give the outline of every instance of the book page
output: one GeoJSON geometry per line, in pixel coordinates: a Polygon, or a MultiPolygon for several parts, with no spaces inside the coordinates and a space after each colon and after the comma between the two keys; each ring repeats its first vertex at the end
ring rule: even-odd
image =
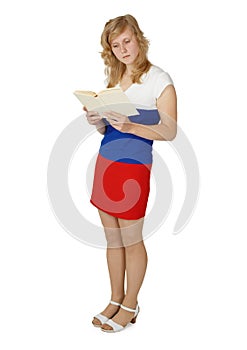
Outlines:
{"type": "Polygon", "coordinates": [[[105,111],[114,111],[121,114],[129,116],[133,115],[137,115],[139,114],[135,107],[129,100],[127,96],[120,88],[112,88],[114,89],[109,89],[101,92],[98,97],[103,102],[101,103],[105,105],[105,111]]]}
{"type": "Polygon", "coordinates": [[[129,99],[128,98],[120,88],[113,88],[111,89],[105,90],[100,92],[98,95],[104,103],[106,105],[120,103],[130,103],[129,99]]]}
{"type": "Polygon", "coordinates": [[[79,100],[82,104],[83,105],[89,110],[87,111],[97,110],[97,108],[99,108],[103,106],[103,102],[99,99],[99,97],[90,96],[90,95],[83,94],[80,92],[75,91],[74,94],[79,100]]]}
{"type": "Polygon", "coordinates": [[[75,94],[82,95],[97,96],[97,94],[95,92],[87,90],[77,90],[73,93],[75,94]]]}
{"type": "Polygon", "coordinates": [[[135,107],[129,100],[127,96],[122,90],[121,88],[108,88],[110,89],[103,90],[98,93],[98,95],[93,92],[89,91],[75,91],[74,93],[81,103],[86,107],[88,111],[97,111],[103,115],[103,112],[112,111],[128,116],[137,115],[139,114],[135,107]]]}
{"type": "Polygon", "coordinates": [[[98,112],[102,113],[103,117],[105,112],[113,111],[121,114],[127,116],[132,116],[139,115],[139,113],[136,109],[135,106],[129,103],[112,103],[114,104],[109,104],[101,108],[97,109],[98,112]]]}

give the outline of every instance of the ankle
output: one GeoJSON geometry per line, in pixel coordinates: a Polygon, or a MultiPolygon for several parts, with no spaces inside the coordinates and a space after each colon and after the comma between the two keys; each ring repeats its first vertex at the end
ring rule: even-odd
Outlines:
{"type": "Polygon", "coordinates": [[[123,300],[122,303],[125,306],[129,308],[131,308],[135,309],[137,305],[137,297],[135,296],[126,295],[123,300]]]}
{"type": "Polygon", "coordinates": [[[114,294],[116,295],[112,294],[111,299],[113,301],[121,304],[124,299],[125,295],[124,297],[124,294],[118,295],[114,294]]]}

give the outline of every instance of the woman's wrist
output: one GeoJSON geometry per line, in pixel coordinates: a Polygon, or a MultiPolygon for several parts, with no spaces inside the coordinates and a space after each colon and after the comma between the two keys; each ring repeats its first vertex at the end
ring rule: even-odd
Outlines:
{"type": "Polygon", "coordinates": [[[106,133],[105,132],[105,126],[106,128],[104,121],[102,119],[96,124],[95,125],[95,126],[98,132],[100,132],[102,134],[106,133]]]}
{"type": "Polygon", "coordinates": [[[125,127],[126,131],[125,132],[133,134],[135,134],[136,130],[136,128],[137,124],[130,121],[131,122],[126,123],[125,127]]]}

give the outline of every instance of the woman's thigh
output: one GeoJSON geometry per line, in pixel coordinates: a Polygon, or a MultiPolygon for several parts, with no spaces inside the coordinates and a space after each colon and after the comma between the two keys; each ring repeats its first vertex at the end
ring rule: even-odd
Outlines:
{"type": "Polygon", "coordinates": [[[123,245],[121,233],[119,225],[118,218],[112,216],[100,210],[98,210],[102,224],[104,228],[106,238],[107,242],[107,247],[110,248],[118,248],[123,247],[123,245]]]}
{"type": "Polygon", "coordinates": [[[103,211],[98,209],[98,210],[102,224],[104,227],[105,228],[119,228],[118,218],[115,217],[110,215],[103,211]]]}

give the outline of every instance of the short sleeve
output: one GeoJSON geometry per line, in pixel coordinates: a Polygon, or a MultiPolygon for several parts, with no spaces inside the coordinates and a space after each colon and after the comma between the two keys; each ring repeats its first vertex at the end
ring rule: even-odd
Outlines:
{"type": "Polygon", "coordinates": [[[168,85],[174,85],[174,84],[170,76],[167,72],[163,71],[162,71],[157,74],[156,79],[154,86],[154,96],[157,100],[158,99],[164,90],[168,85]]]}

